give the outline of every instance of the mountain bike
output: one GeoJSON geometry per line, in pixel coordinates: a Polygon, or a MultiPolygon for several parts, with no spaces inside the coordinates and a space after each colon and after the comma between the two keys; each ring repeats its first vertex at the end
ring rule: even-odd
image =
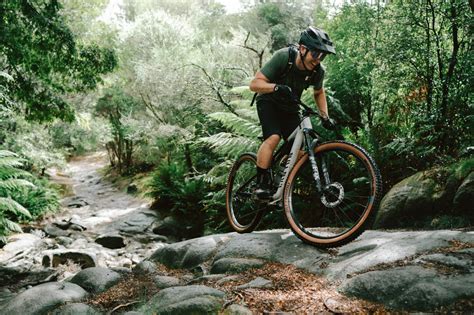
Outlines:
{"type": "Polygon", "coordinates": [[[360,146],[346,141],[339,140],[323,142],[321,137],[312,127],[310,116],[321,116],[298,99],[301,122],[273,155],[272,164],[272,179],[275,192],[269,200],[259,200],[255,193],[257,183],[256,162],[256,153],[245,153],[239,156],[229,173],[226,191],[226,202],[227,216],[231,226],[238,233],[248,233],[254,231],[271,206],[283,208],[286,220],[294,234],[304,242],[322,248],[336,247],[346,244],[360,236],[366,229],[371,227],[377,213],[382,191],[382,184],[380,172],[373,158],[360,146]]]}

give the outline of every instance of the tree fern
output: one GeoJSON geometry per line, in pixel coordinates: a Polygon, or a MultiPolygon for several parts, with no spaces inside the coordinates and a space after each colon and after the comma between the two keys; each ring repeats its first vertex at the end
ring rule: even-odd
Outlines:
{"type": "Polygon", "coordinates": [[[12,232],[17,232],[21,230],[18,224],[13,221],[22,218],[32,218],[31,213],[16,199],[11,197],[20,194],[29,189],[36,188],[34,184],[24,178],[31,177],[31,174],[18,168],[23,166],[24,160],[18,157],[18,155],[12,152],[4,150],[0,150],[0,240],[4,242],[5,240],[5,236],[12,232]]]}
{"type": "Polygon", "coordinates": [[[223,132],[207,137],[200,138],[200,141],[210,146],[213,151],[220,155],[227,157],[233,158],[242,153],[250,151],[251,152],[255,152],[258,146],[256,139],[246,137],[232,134],[230,133],[223,132]]]}
{"type": "Polygon", "coordinates": [[[20,215],[20,214],[25,216],[26,217],[31,218],[31,215],[29,211],[16,201],[12,199],[9,197],[0,197],[0,213],[5,213],[9,212],[16,216],[20,215]]]}
{"type": "Polygon", "coordinates": [[[10,151],[4,150],[0,150],[0,180],[4,179],[3,180],[11,178],[18,178],[22,177],[24,178],[31,177],[31,174],[23,170],[19,169],[19,167],[22,167],[25,160],[21,158],[19,158],[17,154],[10,151]]]}
{"type": "Polygon", "coordinates": [[[5,156],[1,157],[0,155],[0,167],[10,168],[17,168],[22,166],[23,164],[23,160],[15,156],[5,156]]]}
{"type": "Polygon", "coordinates": [[[211,168],[207,173],[202,176],[202,179],[207,183],[213,186],[225,185],[226,183],[229,170],[232,165],[232,161],[228,160],[225,160],[211,168]]]}
{"type": "Polygon", "coordinates": [[[0,211],[0,242],[5,244],[6,243],[7,243],[6,235],[7,235],[12,232],[20,232],[22,231],[20,226],[16,223],[4,217],[2,213],[0,211]]]}
{"type": "Polygon", "coordinates": [[[241,117],[245,119],[246,119],[257,122],[258,120],[258,115],[255,109],[249,108],[248,103],[246,108],[244,108],[236,109],[235,112],[241,117]]]}
{"type": "Polygon", "coordinates": [[[254,121],[237,116],[231,113],[223,112],[217,112],[209,115],[207,115],[211,118],[220,122],[228,129],[239,135],[247,137],[256,138],[261,134],[261,129],[259,125],[254,121]]]}
{"type": "Polygon", "coordinates": [[[36,186],[28,180],[12,178],[0,181],[0,192],[5,191],[19,190],[25,187],[35,188],[34,187],[36,186]]]}

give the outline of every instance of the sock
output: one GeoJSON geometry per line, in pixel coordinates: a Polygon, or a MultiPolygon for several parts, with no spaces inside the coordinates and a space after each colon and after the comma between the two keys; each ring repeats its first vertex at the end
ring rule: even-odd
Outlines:
{"type": "Polygon", "coordinates": [[[263,176],[267,174],[268,174],[269,170],[270,169],[264,169],[257,166],[257,175],[259,176],[263,176]]]}

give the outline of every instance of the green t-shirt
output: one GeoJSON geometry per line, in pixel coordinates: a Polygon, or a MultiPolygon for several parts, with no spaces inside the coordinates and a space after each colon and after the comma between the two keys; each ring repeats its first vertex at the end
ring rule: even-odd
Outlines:
{"type": "MultiPolygon", "coordinates": [[[[312,85],[316,89],[321,89],[323,86],[323,81],[325,72],[325,68],[320,63],[317,67],[313,76],[311,77],[314,71],[301,70],[295,65],[296,60],[293,61],[293,65],[287,75],[283,78],[281,78],[287,70],[289,55],[289,48],[288,47],[277,50],[270,60],[264,65],[260,71],[269,79],[271,83],[275,83],[288,85],[297,96],[301,97],[303,90],[312,85]]],[[[273,100],[273,93],[267,94],[259,94],[257,99],[269,99],[273,100]]],[[[295,55],[295,59],[296,59],[297,52],[295,55]]]]}

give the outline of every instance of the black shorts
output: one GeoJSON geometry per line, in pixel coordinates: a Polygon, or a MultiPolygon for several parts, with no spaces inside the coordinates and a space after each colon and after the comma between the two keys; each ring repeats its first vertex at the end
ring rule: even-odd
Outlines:
{"type": "Polygon", "coordinates": [[[283,139],[287,139],[299,124],[301,120],[300,116],[298,112],[286,112],[278,109],[276,104],[269,100],[257,100],[257,109],[260,122],[262,127],[263,134],[264,140],[274,134],[280,135],[283,139]]]}

